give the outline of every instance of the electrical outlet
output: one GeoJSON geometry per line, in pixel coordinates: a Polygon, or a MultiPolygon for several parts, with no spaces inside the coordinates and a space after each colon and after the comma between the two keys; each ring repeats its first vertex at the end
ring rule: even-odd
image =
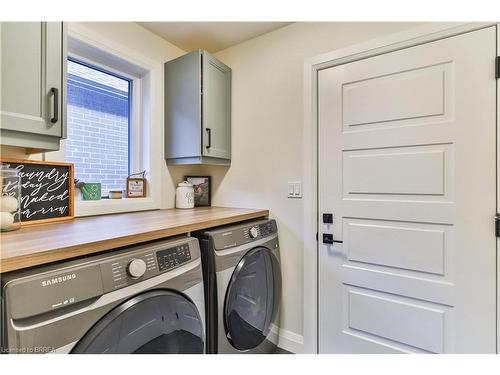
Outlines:
{"type": "Polygon", "coordinates": [[[301,181],[298,181],[294,182],[288,182],[288,198],[302,198],[302,185],[301,181]]]}

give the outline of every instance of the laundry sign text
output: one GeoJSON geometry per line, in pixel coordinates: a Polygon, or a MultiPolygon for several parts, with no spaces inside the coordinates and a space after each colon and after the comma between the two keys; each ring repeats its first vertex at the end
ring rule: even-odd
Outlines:
{"type": "MultiPolygon", "coordinates": [[[[56,221],[65,220],[73,218],[74,182],[73,164],[69,163],[60,163],[40,161],[5,159],[0,159],[1,164],[7,165],[10,169],[16,169],[21,179],[21,197],[20,201],[21,217],[21,221],[22,225],[51,221],[56,221]]],[[[2,195],[9,195],[8,186],[2,186],[2,195]]]]}

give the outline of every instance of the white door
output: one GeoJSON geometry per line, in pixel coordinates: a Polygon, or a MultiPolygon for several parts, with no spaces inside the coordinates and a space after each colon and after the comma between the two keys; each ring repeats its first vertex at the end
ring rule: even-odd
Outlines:
{"type": "Polygon", "coordinates": [[[494,64],[496,53],[496,27],[485,29],[392,52],[319,71],[319,210],[319,352],[324,353],[391,353],[406,352],[429,353],[490,353],[496,351],[496,241],[493,222],[496,209],[496,100],[494,64]],[[334,224],[322,224],[322,213],[334,213],[334,224]],[[322,234],[333,234],[334,245],[323,244],[322,234]]]}

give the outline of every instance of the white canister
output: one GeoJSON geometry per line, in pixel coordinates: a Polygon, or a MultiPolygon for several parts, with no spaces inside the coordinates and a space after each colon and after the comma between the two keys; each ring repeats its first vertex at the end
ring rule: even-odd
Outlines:
{"type": "Polygon", "coordinates": [[[194,189],[192,184],[186,181],[182,181],[184,182],[179,183],[176,189],[176,208],[194,208],[194,189]]]}

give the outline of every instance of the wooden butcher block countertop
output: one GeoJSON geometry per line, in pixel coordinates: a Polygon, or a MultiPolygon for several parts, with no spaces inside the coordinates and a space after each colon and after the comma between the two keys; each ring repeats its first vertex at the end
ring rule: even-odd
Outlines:
{"type": "Polygon", "coordinates": [[[2,232],[0,242],[0,272],[4,273],[25,268],[91,254],[138,243],[168,237],[213,227],[268,216],[268,210],[261,210],[217,207],[200,207],[192,209],[178,209],[158,210],[77,218],[71,221],[23,227],[19,230],[11,232],[2,232]]]}

